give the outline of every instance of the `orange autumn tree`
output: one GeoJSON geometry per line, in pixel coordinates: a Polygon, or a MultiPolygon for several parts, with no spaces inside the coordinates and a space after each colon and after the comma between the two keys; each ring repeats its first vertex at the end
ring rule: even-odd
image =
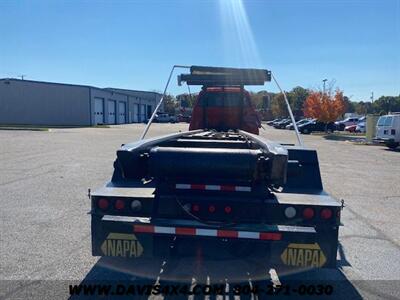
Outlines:
{"type": "Polygon", "coordinates": [[[311,118],[314,118],[321,122],[327,124],[336,121],[338,117],[342,115],[345,111],[345,103],[342,90],[336,89],[334,94],[330,91],[326,93],[319,91],[312,91],[309,95],[304,103],[303,110],[304,116],[311,118]]]}

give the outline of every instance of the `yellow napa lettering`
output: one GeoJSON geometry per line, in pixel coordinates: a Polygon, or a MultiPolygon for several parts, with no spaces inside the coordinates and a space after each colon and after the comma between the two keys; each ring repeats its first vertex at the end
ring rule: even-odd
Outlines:
{"type": "Polygon", "coordinates": [[[143,247],[139,242],[134,234],[110,233],[105,240],[101,246],[101,250],[105,256],[122,257],[140,257],[143,252],[143,247]]]}
{"type": "Polygon", "coordinates": [[[318,265],[325,263],[320,261],[319,252],[315,251],[313,253],[311,264],[311,266],[316,267],[320,266],[318,265]]]}
{"type": "Polygon", "coordinates": [[[107,252],[109,256],[116,256],[115,249],[115,242],[117,241],[113,240],[106,240],[108,248],[107,246],[107,252]]]}
{"type": "Polygon", "coordinates": [[[125,240],[123,242],[123,256],[126,257],[127,257],[128,252],[128,250],[130,254],[130,244],[135,244],[135,242],[132,242],[125,240]]]}
{"type": "Polygon", "coordinates": [[[287,263],[288,265],[292,265],[292,266],[296,265],[297,257],[297,249],[293,249],[289,248],[287,252],[287,263]]]}
{"type": "Polygon", "coordinates": [[[297,260],[297,264],[295,265],[303,267],[304,265],[304,250],[302,249],[300,249],[296,252],[298,252],[297,260]]]}
{"type": "Polygon", "coordinates": [[[317,243],[311,244],[298,244],[290,243],[281,255],[281,259],[284,264],[289,266],[298,267],[322,267],[326,262],[326,258],[323,252],[320,247],[317,243]]]}
{"type": "Polygon", "coordinates": [[[311,261],[313,253],[313,251],[309,249],[306,249],[304,252],[305,261],[305,265],[311,265],[311,261]]]}
{"type": "Polygon", "coordinates": [[[123,256],[122,247],[122,242],[121,240],[117,240],[116,243],[116,256],[123,256]]]}

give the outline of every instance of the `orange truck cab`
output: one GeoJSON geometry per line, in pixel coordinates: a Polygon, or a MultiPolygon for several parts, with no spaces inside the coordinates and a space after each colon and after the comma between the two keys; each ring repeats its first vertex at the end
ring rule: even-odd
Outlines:
{"type": "Polygon", "coordinates": [[[253,107],[249,93],[241,87],[203,87],[197,98],[193,111],[189,130],[204,129],[214,129],[218,131],[224,131],[240,129],[255,134],[259,134],[259,129],[261,126],[261,121],[260,117],[253,107]]]}

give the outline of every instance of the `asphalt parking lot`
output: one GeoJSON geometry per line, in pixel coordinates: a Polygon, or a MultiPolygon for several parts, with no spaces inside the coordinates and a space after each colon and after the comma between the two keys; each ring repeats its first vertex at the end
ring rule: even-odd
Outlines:
{"type": "MultiPolygon", "coordinates": [[[[91,257],[89,203],[86,189],[100,187],[110,179],[116,149],[123,143],[137,140],[144,127],[143,123],[106,128],[88,128],[54,129],[47,131],[10,131],[0,130],[0,193],[1,205],[0,270],[2,286],[0,298],[18,299],[32,288],[32,281],[58,281],[67,287],[62,291],[68,295],[68,281],[78,283],[89,276],[96,276],[97,257],[91,257]]],[[[400,298],[400,151],[388,151],[385,147],[358,145],[348,142],[328,140],[321,136],[303,136],[306,147],[317,149],[325,189],[337,199],[344,199],[346,206],[342,215],[343,226],[340,232],[338,258],[339,270],[324,270],[308,274],[310,280],[323,278],[345,282],[343,297],[376,299],[380,298],[391,299],[400,298]]],[[[260,133],[268,139],[295,143],[294,132],[267,128],[260,133]]],[[[149,136],[155,136],[187,129],[187,124],[153,124],[149,136]]]]}

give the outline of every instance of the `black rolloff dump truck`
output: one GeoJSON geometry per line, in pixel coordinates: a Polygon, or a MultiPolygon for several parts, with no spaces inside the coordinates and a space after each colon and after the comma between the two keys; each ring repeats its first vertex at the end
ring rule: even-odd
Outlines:
{"type": "Polygon", "coordinates": [[[189,74],[179,75],[179,81],[203,87],[196,101],[194,113],[201,114],[201,123],[197,115],[192,115],[192,122],[197,124],[197,129],[139,141],[123,145],[117,152],[112,179],[103,187],[91,193],[91,211],[92,255],[138,259],[174,256],[191,256],[201,247],[203,255],[212,255],[225,251],[240,259],[247,257],[257,258],[273,267],[280,267],[300,270],[314,268],[335,268],[341,208],[341,204],[325,192],[323,188],[316,151],[299,146],[276,143],[244,130],[251,121],[243,120],[252,110],[243,85],[259,85],[271,80],[271,74],[268,70],[203,67],[192,66],[189,74]],[[227,123],[217,121],[228,113],[231,120],[227,123]]]}

